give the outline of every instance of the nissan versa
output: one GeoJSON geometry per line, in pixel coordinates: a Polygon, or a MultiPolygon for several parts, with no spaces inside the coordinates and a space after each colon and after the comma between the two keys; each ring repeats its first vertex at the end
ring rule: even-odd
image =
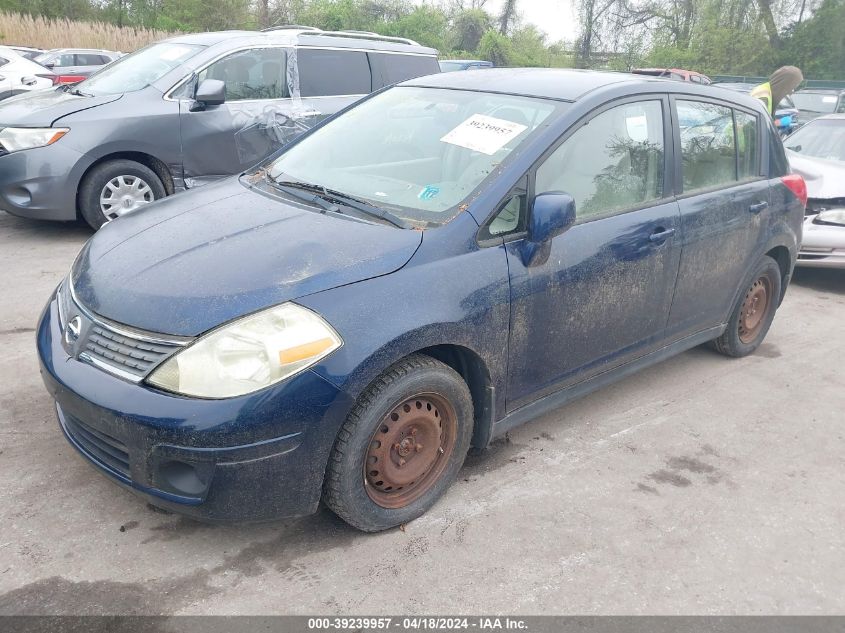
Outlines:
{"type": "Polygon", "coordinates": [[[708,341],[728,357],[751,354],[766,335],[794,267],[806,196],[802,177],[788,174],[783,148],[770,119],[753,98],[714,88],[620,74],[524,69],[491,69],[434,75],[384,90],[317,126],[255,170],[170,199],[108,224],[88,242],[46,308],[36,334],[43,376],[67,439],[98,469],[156,505],[207,520],[256,520],[313,513],[321,500],[356,528],[373,532],[407,522],[425,512],[451,485],[470,447],[484,448],[497,434],[644,366],[708,341]],[[698,122],[681,130],[676,121],[698,122]]]}

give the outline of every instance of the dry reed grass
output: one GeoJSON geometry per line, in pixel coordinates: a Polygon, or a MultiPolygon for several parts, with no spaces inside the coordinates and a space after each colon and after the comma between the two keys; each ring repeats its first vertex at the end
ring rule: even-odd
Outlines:
{"type": "Polygon", "coordinates": [[[51,19],[20,14],[0,12],[0,44],[10,44],[48,49],[68,47],[99,48],[116,51],[131,52],[150,43],[175,35],[164,31],[117,26],[100,22],[82,22],[63,19],[51,19]]]}

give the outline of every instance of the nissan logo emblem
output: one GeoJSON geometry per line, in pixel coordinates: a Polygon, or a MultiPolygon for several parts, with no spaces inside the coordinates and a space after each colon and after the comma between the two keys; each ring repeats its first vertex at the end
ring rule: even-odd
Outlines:
{"type": "Polygon", "coordinates": [[[65,329],[65,339],[68,344],[74,343],[78,338],[80,334],[82,322],[80,316],[76,316],[69,321],[65,329]]]}

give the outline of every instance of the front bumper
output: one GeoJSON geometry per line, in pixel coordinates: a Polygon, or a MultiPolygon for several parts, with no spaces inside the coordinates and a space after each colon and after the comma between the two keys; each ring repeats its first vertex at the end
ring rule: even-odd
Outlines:
{"type": "Polygon", "coordinates": [[[89,158],[59,142],[49,146],[14,152],[0,156],[0,210],[22,217],[47,220],[73,220],[77,218],[76,203],[77,190],[82,174],[94,162],[89,158]]]}
{"type": "Polygon", "coordinates": [[[37,344],[44,384],[55,401],[59,423],[68,440],[90,462],[116,482],[142,496],[155,505],[205,521],[256,521],[310,514],[318,507],[325,468],[336,434],[352,404],[351,398],[309,370],[277,385],[248,396],[218,400],[205,400],[172,395],[118,378],[68,356],[61,343],[56,302],[53,297],[42,316],[37,332],[37,344]]]}

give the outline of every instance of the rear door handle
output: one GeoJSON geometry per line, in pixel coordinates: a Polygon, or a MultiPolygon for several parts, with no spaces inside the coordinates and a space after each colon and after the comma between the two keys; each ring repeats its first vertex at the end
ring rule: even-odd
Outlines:
{"type": "Polygon", "coordinates": [[[762,201],[749,206],[749,210],[752,214],[756,214],[762,211],[768,207],[768,201],[762,201]]]}
{"type": "Polygon", "coordinates": [[[649,236],[649,241],[656,243],[660,243],[672,236],[675,232],[675,228],[665,229],[660,228],[654,233],[649,236]]]}

